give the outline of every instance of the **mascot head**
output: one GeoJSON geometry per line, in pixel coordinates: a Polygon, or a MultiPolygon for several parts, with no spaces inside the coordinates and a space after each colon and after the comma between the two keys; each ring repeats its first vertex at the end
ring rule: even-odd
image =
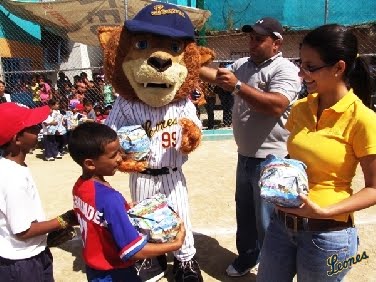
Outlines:
{"type": "Polygon", "coordinates": [[[138,99],[153,107],[160,107],[177,100],[185,98],[192,93],[198,83],[198,76],[201,65],[210,62],[215,54],[208,48],[197,46],[194,40],[194,27],[187,14],[176,6],[165,3],[155,2],[146,6],[131,20],[125,21],[124,27],[102,27],[98,29],[101,46],[104,50],[105,62],[105,74],[117,93],[127,99],[138,99]]]}

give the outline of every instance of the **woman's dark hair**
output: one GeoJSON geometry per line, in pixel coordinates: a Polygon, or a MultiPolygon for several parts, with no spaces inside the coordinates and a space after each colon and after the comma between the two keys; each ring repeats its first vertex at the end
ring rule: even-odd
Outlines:
{"type": "Polygon", "coordinates": [[[364,59],[358,56],[358,44],[357,37],[346,27],[336,24],[327,24],[319,27],[309,32],[304,38],[302,44],[307,45],[314,49],[319,53],[322,60],[327,64],[334,64],[341,60],[343,60],[346,64],[346,68],[344,74],[344,79],[348,86],[349,87],[353,88],[354,92],[363,102],[366,106],[370,106],[370,97],[372,89],[369,69],[367,64],[364,59]]]}
{"type": "Polygon", "coordinates": [[[86,122],[76,127],[72,132],[69,142],[68,146],[70,155],[75,162],[81,166],[82,166],[84,159],[96,159],[103,155],[105,151],[105,146],[110,143],[114,141],[118,138],[117,133],[112,129],[106,125],[92,122],[86,122]]]}

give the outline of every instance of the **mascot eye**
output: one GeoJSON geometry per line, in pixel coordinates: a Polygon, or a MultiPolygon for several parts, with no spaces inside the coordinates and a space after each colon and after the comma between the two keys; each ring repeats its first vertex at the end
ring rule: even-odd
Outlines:
{"type": "Polygon", "coordinates": [[[172,51],[177,53],[181,51],[182,49],[182,43],[178,42],[173,42],[171,45],[171,49],[172,51]]]}
{"type": "Polygon", "coordinates": [[[147,48],[148,47],[148,43],[147,40],[141,40],[137,42],[136,42],[135,46],[137,49],[141,49],[142,50],[147,48]]]}

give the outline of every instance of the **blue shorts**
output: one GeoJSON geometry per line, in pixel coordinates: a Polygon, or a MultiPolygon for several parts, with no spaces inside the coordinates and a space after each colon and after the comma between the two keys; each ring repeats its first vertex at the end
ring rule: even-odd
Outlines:
{"type": "Polygon", "coordinates": [[[88,266],[86,266],[86,272],[87,278],[89,282],[140,282],[142,281],[138,275],[136,269],[132,266],[125,268],[114,269],[106,271],[107,270],[98,270],[91,268],[88,266]]]}
{"type": "Polygon", "coordinates": [[[52,282],[54,281],[53,274],[53,258],[51,253],[48,248],[36,256],[34,256],[26,259],[12,260],[0,257],[0,281],[11,281],[24,282],[37,281],[52,282]]]}

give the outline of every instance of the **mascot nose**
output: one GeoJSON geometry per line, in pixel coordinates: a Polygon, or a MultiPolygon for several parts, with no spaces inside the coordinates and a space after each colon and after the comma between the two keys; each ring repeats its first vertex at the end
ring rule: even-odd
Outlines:
{"type": "Polygon", "coordinates": [[[147,61],[148,65],[152,66],[155,69],[159,72],[162,72],[169,68],[171,65],[172,67],[172,62],[171,58],[167,59],[163,59],[156,57],[150,57],[147,61]]]}

